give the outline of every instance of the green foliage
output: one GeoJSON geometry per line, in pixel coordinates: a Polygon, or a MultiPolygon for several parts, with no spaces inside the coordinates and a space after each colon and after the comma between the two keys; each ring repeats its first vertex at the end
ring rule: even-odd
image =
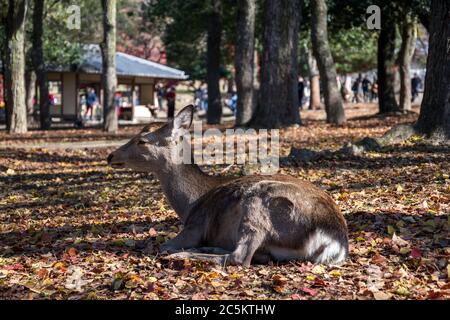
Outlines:
{"type": "Polygon", "coordinates": [[[207,19],[207,10],[205,6],[207,2],[204,0],[188,1],[176,0],[159,0],[151,3],[146,9],[146,13],[149,19],[155,24],[160,25],[163,33],[162,38],[166,48],[167,54],[167,58],[170,64],[175,66],[184,70],[193,78],[203,78],[206,74],[206,41],[207,19]]]}
{"type": "MultiPolygon", "coordinates": [[[[210,2],[206,0],[195,0],[191,1],[175,0],[156,0],[146,7],[146,14],[148,19],[152,21],[154,25],[159,25],[162,31],[162,37],[167,53],[167,58],[170,64],[183,70],[189,74],[191,79],[205,79],[206,73],[207,36],[208,22],[208,17],[210,10],[210,2]]],[[[233,55],[232,44],[234,43],[236,32],[236,1],[224,1],[222,4],[222,23],[223,27],[222,40],[222,73],[225,77],[230,74],[230,67],[233,63],[233,55]]]]}
{"type": "Polygon", "coordinates": [[[336,66],[337,72],[343,74],[369,70],[375,68],[377,63],[377,33],[368,30],[362,27],[355,27],[349,30],[343,29],[333,35],[330,39],[330,45],[336,66]]]}

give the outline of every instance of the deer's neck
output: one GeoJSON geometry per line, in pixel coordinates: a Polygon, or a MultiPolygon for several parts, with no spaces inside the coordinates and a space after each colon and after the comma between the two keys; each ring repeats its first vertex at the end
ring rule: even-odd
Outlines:
{"type": "Polygon", "coordinates": [[[170,204],[184,223],[187,218],[193,203],[203,195],[221,182],[224,179],[220,177],[210,176],[202,172],[198,166],[194,164],[181,164],[177,165],[168,165],[159,172],[155,173],[160,181],[164,192],[170,204]]]}

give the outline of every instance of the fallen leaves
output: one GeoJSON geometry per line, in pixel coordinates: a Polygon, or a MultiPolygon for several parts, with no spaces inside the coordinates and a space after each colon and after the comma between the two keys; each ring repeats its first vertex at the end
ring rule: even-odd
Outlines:
{"type": "MultiPolygon", "coordinates": [[[[450,225],[450,191],[448,147],[407,144],[358,157],[322,159],[299,166],[281,161],[281,172],[307,180],[327,190],[338,203],[347,220],[349,228],[350,257],[342,266],[328,266],[297,262],[245,268],[230,266],[224,269],[207,263],[188,260],[167,261],[159,253],[159,245],[176,235],[181,230],[181,223],[165,199],[157,181],[149,174],[110,170],[104,160],[111,149],[69,150],[27,150],[11,149],[0,151],[0,192],[0,285],[2,298],[65,299],[341,299],[449,299],[450,279],[448,232],[450,225]]],[[[282,130],[280,134],[281,150],[289,150],[292,145],[322,149],[339,148],[344,140],[378,135],[402,118],[370,119],[364,120],[350,120],[347,127],[333,127],[319,121],[297,129],[282,130]]],[[[103,133],[95,131],[68,131],[63,134],[73,141],[97,138],[103,133]]],[[[62,132],[53,131],[40,138],[30,137],[31,141],[51,142],[61,138],[62,132]]],[[[231,175],[241,175],[240,167],[235,166],[226,171],[231,175]]],[[[207,167],[212,174],[224,168],[207,167]]],[[[130,136],[137,128],[124,131],[130,136]]]]}

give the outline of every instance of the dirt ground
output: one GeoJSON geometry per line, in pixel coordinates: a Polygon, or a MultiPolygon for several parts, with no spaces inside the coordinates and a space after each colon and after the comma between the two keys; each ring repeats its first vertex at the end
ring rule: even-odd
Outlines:
{"type": "MultiPolygon", "coordinates": [[[[280,172],[310,181],[330,193],[344,214],[349,226],[350,257],[342,266],[327,266],[299,262],[253,266],[247,269],[236,265],[223,268],[203,262],[184,260],[166,260],[158,254],[159,245],[179,232],[181,224],[165,199],[158,181],[150,174],[113,170],[106,165],[105,157],[115,148],[66,149],[20,148],[30,144],[127,139],[140,130],[137,126],[120,129],[119,135],[107,135],[98,130],[56,130],[43,133],[37,131],[11,137],[0,131],[0,298],[7,299],[444,299],[450,298],[449,234],[450,220],[450,147],[446,145],[430,145],[416,136],[402,144],[355,156],[339,156],[300,164],[285,158],[281,163],[280,172]]],[[[402,116],[378,117],[374,105],[347,105],[348,124],[340,128],[324,123],[324,111],[301,111],[305,126],[280,130],[281,156],[286,156],[292,146],[317,150],[338,149],[346,142],[369,136],[380,136],[394,124],[414,122],[417,112],[402,116]]],[[[242,168],[235,166],[225,173],[232,176],[242,174],[242,168]]],[[[211,166],[203,168],[213,175],[223,168],[211,166]]]]}

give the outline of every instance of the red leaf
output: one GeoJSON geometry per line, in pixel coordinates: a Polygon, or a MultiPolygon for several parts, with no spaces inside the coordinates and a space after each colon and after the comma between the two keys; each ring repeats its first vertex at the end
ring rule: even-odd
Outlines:
{"type": "Polygon", "coordinates": [[[47,277],[49,273],[47,269],[43,268],[41,268],[37,273],[39,278],[43,279],[47,277]]]}
{"type": "Polygon", "coordinates": [[[420,259],[422,256],[422,254],[420,250],[416,248],[412,248],[411,252],[410,253],[412,257],[416,259],[420,259]]]}
{"type": "Polygon", "coordinates": [[[372,263],[376,264],[380,265],[378,264],[383,264],[386,260],[386,258],[380,254],[379,253],[375,254],[372,258],[372,263]]]}
{"type": "Polygon", "coordinates": [[[67,252],[71,258],[72,257],[73,257],[77,255],[77,251],[76,248],[72,247],[68,249],[67,252]]]}
{"type": "Polygon", "coordinates": [[[301,288],[302,291],[307,294],[312,296],[316,296],[318,293],[318,291],[314,289],[305,287],[301,288]]]}
{"type": "Polygon", "coordinates": [[[1,268],[1,269],[8,270],[23,270],[24,268],[25,267],[21,264],[19,263],[15,263],[17,264],[10,265],[6,265],[2,267],[1,268]]]}
{"type": "Polygon", "coordinates": [[[291,297],[292,300],[300,300],[301,298],[302,297],[298,294],[292,294],[291,297]]]}

